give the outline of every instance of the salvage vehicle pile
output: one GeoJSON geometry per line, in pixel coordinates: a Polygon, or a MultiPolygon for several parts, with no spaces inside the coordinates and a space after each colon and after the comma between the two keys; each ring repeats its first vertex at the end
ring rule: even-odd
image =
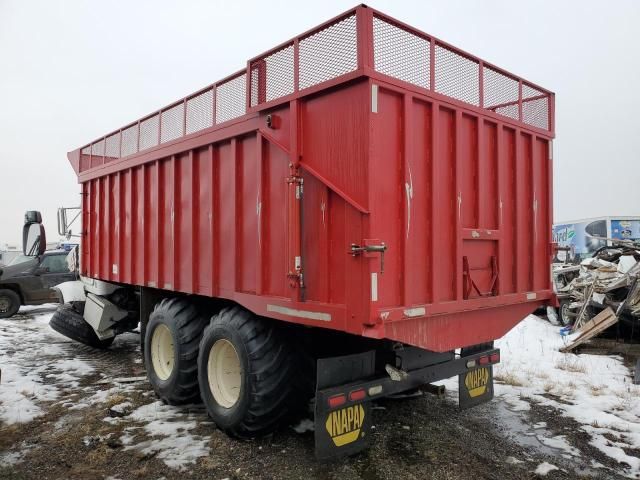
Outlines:
{"type": "Polygon", "coordinates": [[[592,337],[618,322],[631,327],[632,336],[640,318],[640,287],[638,280],[640,273],[640,243],[631,241],[622,240],[596,250],[592,257],[584,259],[579,266],[563,266],[555,269],[556,285],[573,275],[574,278],[556,289],[560,302],[560,321],[566,325],[572,324],[571,331],[582,333],[583,341],[585,333],[592,333],[592,337]]]}

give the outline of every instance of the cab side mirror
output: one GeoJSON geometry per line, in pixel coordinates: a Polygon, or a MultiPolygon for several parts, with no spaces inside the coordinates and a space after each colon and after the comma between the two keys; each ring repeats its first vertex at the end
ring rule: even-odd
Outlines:
{"type": "Polygon", "coordinates": [[[64,208],[59,208],[57,212],[57,216],[58,234],[61,236],[66,237],[67,235],[67,226],[66,209],[64,208]]]}
{"type": "Polygon", "coordinates": [[[35,256],[42,255],[46,249],[46,239],[44,227],[42,224],[42,218],[40,212],[36,211],[28,211],[25,215],[25,223],[23,227],[23,254],[26,256],[35,256]]]}

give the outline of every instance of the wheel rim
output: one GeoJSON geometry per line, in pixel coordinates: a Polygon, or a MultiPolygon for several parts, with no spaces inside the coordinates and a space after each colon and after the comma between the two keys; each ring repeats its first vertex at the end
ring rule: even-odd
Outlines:
{"type": "Polygon", "coordinates": [[[207,369],[208,379],[210,390],[216,402],[224,408],[231,408],[236,404],[240,396],[242,377],[242,371],[239,357],[235,348],[232,343],[224,339],[220,339],[215,342],[209,353],[207,369]]]}
{"type": "Polygon", "coordinates": [[[561,320],[563,324],[567,324],[568,322],[568,320],[567,313],[569,309],[567,303],[564,303],[561,307],[560,312],[561,320]]]}
{"type": "Polygon", "coordinates": [[[151,341],[151,352],[152,362],[155,374],[162,380],[167,380],[170,376],[173,370],[175,362],[175,350],[172,333],[165,324],[160,324],[154,329],[151,341]]]}
{"type": "Polygon", "coordinates": [[[2,296],[4,297],[0,297],[0,313],[5,313],[9,311],[10,306],[10,302],[9,298],[2,296]]]}

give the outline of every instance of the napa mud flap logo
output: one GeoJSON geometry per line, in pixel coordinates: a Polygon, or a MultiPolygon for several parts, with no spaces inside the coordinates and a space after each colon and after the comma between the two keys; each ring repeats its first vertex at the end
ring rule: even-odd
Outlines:
{"type": "Polygon", "coordinates": [[[329,413],[325,425],[326,429],[334,444],[338,447],[354,442],[360,437],[362,427],[365,417],[364,407],[360,404],[334,411],[329,413]]]}
{"type": "Polygon", "coordinates": [[[461,408],[468,408],[493,399],[493,381],[492,366],[487,366],[473,369],[459,375],[459,403],[461,408]]]}
{"type": "Polygon", "coordinates": [[[334,410],[321,412],[317,407],[315,423],[316,455],[317,459],[326,459],[349,455],[364,449],[369,445],[370,438],[369,431],[370,420],[369,401],[364,403],[352,405],[334,410]]]}
{"type": "Polygon", "coordinates": [[[489,373],[488,368],[479,368],[472,371],[468,372],[465,376],[464,382],[470,397],[474,398],[484,394],[486,391],[489,378],[489,373]]]}

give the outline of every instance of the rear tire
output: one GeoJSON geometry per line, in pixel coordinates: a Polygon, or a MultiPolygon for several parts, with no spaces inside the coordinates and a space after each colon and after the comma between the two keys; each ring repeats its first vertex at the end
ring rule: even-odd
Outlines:
{"type": "Polygon", "coordinates": [[[564,299],[559,302],[558,314],[558,318],[560,322],[563,326],[567,326],[572,324],[575,318],[568,315],[570,310],[569,306],[571,303],[571,299],[564,299]]]}
{"type": "Polygon", "coordinates": [[[80,343],[99,349],[106,349],[113,343],[115,336],[104,340],[100,340],[92,327],[86,322],[81,314],[77,312],[73,306],[69,304],[62,304],[56,311],[51,318],[49,323],[52,329],[65,336],[80,343]]]}
{"type": "Polygon", "coordinates": [[[144,359],[149,381],[159,398],[166,403],[173,405],[198,402],[199,396],[197,369],[198,348],[206,321],[191,303],[185,300],[177,298],[164,299],[156,305],[145,328],[144,343],[144,359]]]}
{"type": "Polygon", "coordinates": [[[20,297],[17,293],[12,290],[6,289],[0,289],[0,318],[7,318],[11,317],[17,313],[20,307],[21,303],[20,297]]]}
{"type": "Polygon", "coordinates": [[[224,309],[212,318],[202,337],[198,359],[198,374],[201,396],[209,414],[217,426],[233,437],[242,438],[253,438],[272,431],[299,406],[297,401],[300,397],[295,378],[299,367],[295,354],[283,331],[271,322],[261,319],[238,306],[224,309]]]}

